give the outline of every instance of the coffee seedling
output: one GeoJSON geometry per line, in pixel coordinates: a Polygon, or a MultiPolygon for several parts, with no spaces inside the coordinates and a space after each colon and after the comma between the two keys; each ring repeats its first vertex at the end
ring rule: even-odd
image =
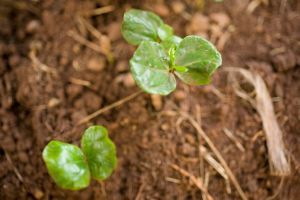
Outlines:
{"type": "Polygon", "coordinates": [[[145,92],[153,94],[168,95],[176,88],[176,80],[175,75],[184,82],[191,85],[200,85],[209,84],[212,73],[222,64],[222,59],[220,54],[214,46],[210,42],[199,36],[187,36],[183,39],[173,34],[173,29],[162,21],[160,17],[151,12],[134,9],[125,12],[122,27],[122,32],[123,36],[127,42],[133,45],[139,45],[130,61],[131,71],[134,79],[139,87],[145,92]]]}
{"type": "MultiPolygon", "coordinates": [[[[132,9],[124,14],[124,20],[122,26],[122,33],[125,39],[132,45],[139,45],[130,61],[131,70],[133,77],[138,85],[143,91],[153,94],[167,95],[176,89],[176,76],[184,82],[191,85],[200,85],[209,84],[212,73],[222,64],[222,59],[220,54],[214,46],[208,41],[199,36],[187,36],[183,39],[173,34],[173,29],[162,21],[160,17],[151,12],[134,9],[132,9]]],[[[49,142],[43,151],[43,158],[45,162],[49,173],[57,185],[65,189],[76,190],[84,188],[88,186],[91,178],[98,180],[103,180],[109,177],[115,168],[117,162],[115,144],[109,139],[106,128],[99,126],[92,126],[85,131],[81,139],[81,148],[74,145],[54,140],[49,142]]]]}
{"type": "Polygon", "coordinates": [[[115,168],[117,163],[115,144],[109,139],[107,131],[103,126],[93,126],[86,129],[81,139],[81,150],[78,146],[54,140],[50,141],[44,149],[43,152],[43,159],[46,164],[49,173],[57,185],[64,189],[76,190],[84,188],[89,185],[91,177],[97,180],[103,180],[109,177],[115,168]]]}

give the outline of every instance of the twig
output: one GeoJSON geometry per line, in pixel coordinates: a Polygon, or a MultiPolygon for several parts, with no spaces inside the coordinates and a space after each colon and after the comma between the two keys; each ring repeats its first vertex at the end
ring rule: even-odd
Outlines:
{"type": "Polygon", "coordinates": [[[72,37],[73,39],[81,44],[86,46],[91,49],[99,53],[106,55],[106,52],[104,50],[94,43],[89,41],[85,38],[81,36],[75,32],[73,31],[69,31],[68,34],[68,36],[72,37]]]}
{"type": "Polygon", "coordinates": [[[165,180],[172,183],[179,184],[180,182],[180,180],[170,177],[166,177],[165,180]]]}
{"type": "Polygon", "coordinates": [[[142,195],[142,192],[145,186],[145,184],[146,183],[142,182],[138,190],[137,194],[135,198],[135,200],[140,200],[142,195]]]}
{"type": "Polygon", "coordinates": [[[107,199],[107,195],[105,187],[105,183],[104,182],[99,180],[98,183],[99,183],[101,187],[101,191],[103,196],[103,199],[107,199]]]}
{"type": "Polygon", "coordinates": [[[84,25],[87,30],[95,37],[100,41],[101,41],[102,34],[93,26],[86,20],[79,16],[78,18],[78,22],[84,25]]]}
{"type": "Polygon", "coordinates": [[[69,80],[71,83],[78,85],[89,87],[91,87],[91,83],[88,81],[76,78],[71,77],[69,80]]]}
{"type": "MultiPolygon", "coordinates": [[[[208,171],[206,171],[204,177],[204,184],[205,188],[208,188],[210,176],[210,172],[208,171]]],[[[202,193],[201,196],[202,194],[202,199],[205,200],[207,200],[206,196],[202,193]]]]}
{"type": "Polygon", "coordinates": [[[30,50],[29,57],[30,58],[32,62],[34,67],[38,68],[43,71],[51,74],[55,76],[56,74],[57,76],[57,71],[54,69],[41,62],[36,56],[36,54],[34,50],[32,50],[31,52],[30,50]]]}
{"type": "Polygon", "coordinates": [[[88,122],[92,119],[107,111],[119,106],[127,102],[136,97],[143,92],[141,91],[139,91],[126,97],[107,106],[98,110],[91,114],[85,117],[78,122],[76,126],[78,126],[88,122]]]}
{"type": "Polygon", "coordinates": [[[223,166],[227,174],[231,180],[233,184],[237,190],[239,194],[243,200],[246,200],[247,198],[245,194],[241,188],[240,185],[229,167],[224,159],[218,150],[213,143],[206,134],[195,120],[191,117],[185,113],[181,112],[180,113],[181,115],[187,118],[190,122],[204,139],[218,159],[223,166]]]}
{"type": "Polygon", "coordinates": [[[231,131],[226,128],[223,129],[223,130],[225,134],[236,146],[241,152],[245,152],[245,148],[243,146],[237,139],[233,134],[231,131]]]}
{"type": "Polygon", "coordinates": [[[257,132],[256,132],[252,138],[251,137],[251,142],[255,142],[256,141],[258,137],[263,136],[264,136],[263,131],[261,130],[257,132]]]}
{"type": "Polygon", "coordinates": [[[20,180],[20,182],[24,183],[23,177],[21,175],[18,170],[13,163],[8,153],[4,150],[5,156],[10,165],[13,167],[14,172],[19,180],[20,180]]]}
{"type": "Polygon", "coordinates": [[[227,178],[227,180],[225,179],[226,190],[228,194],[231,194],[231,189],[230,182],[227,178]]]}
{"type": "MultiPolygon", "coordinates": [[[[202,156],[201,145],[202,147],[201,142],[201,135],[199,134],[197,134],[198,144],[198,151],[199,161],[200,169],[199,173],[200,171],[200,175],[203,179],[205,173],[204,169],[203,154],[202,156]]],[[[202,120],[201,113],[201,109],[200,105],[196,105],[196,119],[199,125],[201,126],[202,120]]]]}
{"type": "Polygon", "coordinates": [[[228,177],[225,170],[219,162],[218,162],[208,153],[206,148],[202,146],[201,146],[200,150],[205,159],[219,174],[226,180],[228,180],[228,177]]]}
{"type": "Polygon", "coordinates": [[[106,6],[99,8],[95,9],[92,11],[86,14],[88,16],[93,16],[105,14],[111,12],[115,10],[115,6],[111,5],[107,6],[106,6]]]}
{"type": "Polygon", "coordinates": [[[185,170],[179,167],[178,165],[174,164],[169,164],[172,168],[180,173],[184,176],[189,178],[197,187],[199,189],[205,194],[208,200],[213,200],[213,197],[208,193],[207,188],[205,188],[203,183],[201,179],[196,177],[185,170]]]}

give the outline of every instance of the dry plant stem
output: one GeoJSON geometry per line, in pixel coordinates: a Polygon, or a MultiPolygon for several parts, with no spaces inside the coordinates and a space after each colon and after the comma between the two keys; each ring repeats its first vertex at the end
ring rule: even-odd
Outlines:
{"type": "Polygon", "coordinates": [[[115,10],[115,7],[112,5],[108,5],[110,6],[106,6],[99,8],[95,9],[87,14],[87,16],[95,16],[105,14],[111,12],[115,10]]]}
{"type": "Polygon", "coordinates": [[[229,129],[225,128],[223,130],[225,134],[236,146],[241,152],[245,152],[245,148],[243,146],[233,134],[229,129]]]}
{"type": "Polygon", "coordinates": [[[99,180],[98,183],[100,184],[101,190],[102,195],[104,200],[107,199],[107,196],[104,182],[99,180]]]}
{"type": "Polygon", "coordinates": [[[89,41],[85,38],[81,36],[73,31],[69,31],[71,32],[68,32],[68,36],[72,37],[74,40],[81,44],[86,46],[95,51],[104,55],[106,55],[106,52],[102,50],[99,46],[94,43],[89,41]]]}
{"type": "MultiPolygon", "coordinates": [[[[233,72],[237,72],[241,74],[246,80],[254,86],[256,93],[256,98],[254,102],[254,106],[261,117],[267,142],[269,157],[269,162],[271,174],[276,175],[283,176],[291,174],[291,169],[290,164],[286,156],[286,150],[284,146],[282,135],[282,131],[281,131],[279,126],[275,115],[273,106],[272,101],[267,88],[262,78],[258,75],[254,74],[247,70],[238,68],[227,68],[228,71],[233,72]]],[[[246,99],[248,100],[249,95],[244,92],[244,96],[248,96],[246,99]]]]}
{"type": "Polygon", "coordinates": [[[23,183],[24,182],[23,178],[16,167],[15,166],[12,161],[9,155],[6,151],[4,151],[5,155],[5,156],[7,160],[13,168],[14,172],[15,173],[17,177],[20,181],[21,182],[23,183]]]}
{"type": "MultiPolygon", "coordinates": [[[[201,135],[199,134],[197,134],[198,145],[198,149],[199,163],[200,167],[199,172],[200,172],[200,176],[203,178],[205,173],[204,166],[203,157],[201,149],[201,135]]],[[[196,105],[196,118],[199,125],[201,126],[202,121],[201,118],[201,107],[200,105],[196,105]]]]}
{"type": "Polygon", "coordinates": [[[105,40],[105,37],[108,37],[102,34],[93,26],[86,20],[79,16],[78,19],[79,23],[84,25],[84,26],[94,37],[98,39],[99,43],[100,43],[102,48],[101,49],[103,53],[107,58],[107,59],[111,64],[113,61],[113,56],[111,51],[111,47],[110,40],[105,40]],[[109,43],[105,45],[104,46],[106,47],[103,47],[102,43],[105,41],[109,41],[109,43]]]}
{"type": "Polygon", "coordinates": [[[74,84],[84,86],[89,88],[89,86],[90,88],[92,84],[88,81],[76,78],[70,77],[69,81],[74,84]]]}
{"type": "Polygon", "coordinates": [[[192,117],[187,114],[183,112],[181,112],[179,113],[190,121],[190,122],[195,128],[206,142],[209,146],[220,162],[223,166],[227,174],[243,200],[247,200],[247,198],[245,194],[241,188],[240,185],[232,172],[224,159],[221,154],[210,139],[209,138],[199,125],[192,117]]]}
{"type": "Polygon", "coordinates": [[[170,164],[171,167],[175,170],[182,174],[184,176],[189,178],[197,187],[198,188],[203,192],[208,200],[213,200],[213,198],[208,192],[206,188],[205,188],[203,183],[201,179],[194,176],[185,170],[179,167],[178,165],[174,164],[170,164]]]}
{"type": "Polygon", "coordinates": [[[34,67],[39,69],[47,73],[49,73],[55,76],[57,75],[57,71],[55,69],[51,68],[40,61],[36,56],[36,53],[33,49],[29,54],[29,58],[30,58],[32,62],[34,67]]]}
{"type": "Polygon", "coordinates": [[[138,92],[132,94],[124,98],[109,105],[105,107],[100,109],[89,115],[84,118],[77,123],[76,126],[78,126],[88,122],[92,119],[107,111],[117,107],[131,100],[136,97],[142,93],[142,91],[138,91],[138,92]]]}
{"type": "Polygon", "coordinates": [[[143,181],[139,188],[137,194],[135,198],[135,200],[141,200],[142,198],[141,199],[142,195],[142,192],[145,186],[145,184],[143,181]]]}
{"type": "Polygon", "coordinates": [[[226,180],[228,180],[228,177],[225,170],[222,165],[218,162],[208,153],[206,148],[202,146],[201,145],[200,150],[205,159],[219,174],[226,180]]]}

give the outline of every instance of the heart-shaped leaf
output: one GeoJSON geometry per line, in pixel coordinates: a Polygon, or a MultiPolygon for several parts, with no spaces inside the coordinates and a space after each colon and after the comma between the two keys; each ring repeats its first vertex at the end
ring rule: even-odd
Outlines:
{"type": "Polygon", "coordinates": [[[176,87],[176,81],[174,75],[169,72],[169,58],[162,47],[159,43],[147,41],[143,41],[139,46],[135,53],[130,61],[132,75],[136,82],[144,91],[149,93],[154,94],[166,95],[173,91],[176,87]]]}
{"type": "Polygon", "coordinates": [[[43,159],[45,162],[49,173],[54,180],[56,184],[65,189],[76,190],[84,188],[88,186],[90,182],[90,175],[89,168],[84,155],[80,149],[80,148],[74,145],[69,144],[54,140],[47,144],[47,145],[43,151],[43,159]]]}
{"type": "Polygon", "coordinates": [[[161,25],[163,25],[163,22],[160,17],[159,17],[155,14],[151,12],[139,10],[137,9],[131,9],[124,14],[124,17],[122,27],[122,33],[127,42],[134,45],[138,45],[139,44],[143,41],[158,41],[159,37],[158,36],[158,30],[161,25]]]}
{"type": "Polygon", "coordinates": [[[110,176],[115,168],[117,163],[116,150],[114,143],[109,139],[107,131],[103,126],[92,126],[85,130],[84,134],[81,140],[81,147],[86,157],[92,177],[99,180],[103,180],[110,176]]]}
{"type": "Polygon", "coordinates": [[[186,83],[193,85],[200,85],[209,83],[211,74],[221,65],[222,61],[221,55],[214,46],[214,45],[199,36],[186,36],[180,43],[176,51],[175,56],[175,65],[179,66],[183,66],[188,69],[184,72],[175,71],[176,75],[186,83]]]}

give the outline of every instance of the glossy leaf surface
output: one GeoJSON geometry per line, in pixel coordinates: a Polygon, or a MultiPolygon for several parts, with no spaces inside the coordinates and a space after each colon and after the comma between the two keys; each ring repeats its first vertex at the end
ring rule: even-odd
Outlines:
{"type": "Polygon", "coordinates": [[[88,186],[90,182],[90,174],[87,162],[86,163],[85,157],[80,148],[74,145],[69,144],[54,140],[47,144],[47,145],[43,151],[43,159],[45,162],[49,173],[54,180],[57,185],[65,189],[76,190],[84,188],[88,186]]]}
{"type": "Polygon", "coordinates": [[[122,32],[123,36],[127,42],[134,45],[138,45],[139,44],[143,41],[157,41],[159,40],[158,31],[159,27],[160,27],[164,24],[160,17],[153,13],[152,12],[144,11],[136,9],[132,9],[128,11],[124,14],[124,15],[122,27],[122,32]]]}
{"type": "Polygon", "coordinates": [[[136,82],[144,91],[149,93],[154,94],[166,95],[173,91],[176,87],[176,81],[174,75],[169,72],[169,57],[166,53],[163,48],[159,43],[147,41],[143,41],[138,48],[130,61],[131,69],[132,74],[136,82]]]}
{"type": "Polygon", "coordinates": [[[175,71],[176,75],[186,83],[193,85],[200,85],[209,83],[211,74],[221,65],[222,61],[221,55],[213,45],[208,41],[204,39],[199,36],[186,36],[180,43],[176,51],[175,56],[175,65],[179,66],[183,66],[187,68],[186,72],[181,72],[175,71]]]}
{"type": "Polygon", "coordinates": [[[87,159],[92,177],[99,180],[103,180],[110,176],[115,168],[117,163],[116,150],[114,143],[109,139],[107,129],[102,126],[92,126],[85,130],[84,134],[81,140],[81,147],[87,159]]]}
{"type": "Polygon", "coordinates": [[[173,34],[173,28],[166,24],[162,24],[158,29],[158,35],[160,39],[161,40],[163,41],[169,37],[171,37],[173,34]]]}
{"type": "Polygon", "coordinates": [[[182,40],[183,39],[177,36],[173,35],[167,38],[164,41],[163,40],[161,44],[166,51],[167,51],[171,48],[177,48],[179,44],[182,40]]]}

